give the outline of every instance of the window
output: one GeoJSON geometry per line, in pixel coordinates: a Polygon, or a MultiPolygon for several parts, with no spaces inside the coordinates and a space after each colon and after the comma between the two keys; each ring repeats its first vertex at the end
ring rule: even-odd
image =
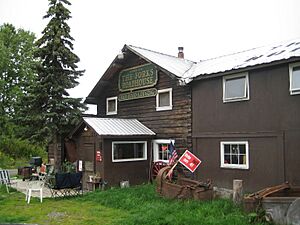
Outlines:
{"type": "Polygon", "coordinates": [[[171,110],[172,110],[172,88],[167,88],[169,89],[158,90],[158,92],[156,96],[156,111],[171,110]]]}
{"type": "Polygon", "coordinates": [[[111,98],[107,98],[106,101],[106,114],[109,115],[113,115],[117,114],[117,97],[109,97],[111,98]]]}
{"type": "Polygon", "coordinates": [[[290,93],[291,95],[300,94],[300,62],[292,64],[289,66],[290,84],[290,93]]]}
{"type": "Polygon", "coordinates": [[[167,163],[168,163],[170,155],[169,156],[169,151],[168,151],[171,141],[174,143],[174,140],[169,140],[160,139],[158,140],[154,140],[153,143],[153,161],[163,161],[167,163]]]}
{"type": "Polygon", "coordinates": [[[236,101],[249,100],[249,84],[248,73],[242,73],[244,74],[240,74],[228,76],[223,77],[223,102],[231,102],[236,101]]]}
{"type": "Polygon", "coordinates": [[[246,141],[242,141],[238,142],[222,142],[220,143],[221,155],[221,167],[224,168],[230,168],[245,169],[249,169],[249,159],[248,142],[246,141]]]}
{"type": "Polygon", "coordinates": [[[119,142],[112,142],[112,161],[115,162],[133,161],[142,160],[147,160],[147,142],[145,141],[121,141],[119,142]]]}

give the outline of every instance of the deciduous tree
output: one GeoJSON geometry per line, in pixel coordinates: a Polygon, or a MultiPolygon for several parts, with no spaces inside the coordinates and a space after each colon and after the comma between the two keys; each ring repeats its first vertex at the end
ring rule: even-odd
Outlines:
{"type": "Polygon", "coordinates": [[[22,105],[23,98],[28,94],[30,86],[34,83],[35,75],[35,68],[38,62],[34,57],[35,45],[34,46],[35,37],[33,33],[21,29],[17,29],[11,24],[4,24],[0,26],[0,134],[11,134],[16,132],[16,130],[11,130],[22,105]]]}

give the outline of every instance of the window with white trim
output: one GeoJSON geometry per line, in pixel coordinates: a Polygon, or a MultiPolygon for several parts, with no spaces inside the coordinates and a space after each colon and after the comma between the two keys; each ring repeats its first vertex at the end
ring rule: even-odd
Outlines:
{"type": "Polygon", "coordinates": [[[112,161],[115,162],[135,161],[143,160],[147,160],[147,142],[145,141],[118,141],[116,142],[112,142],[112,161]]]}
{"type": "Polygon", "coordinates": [[[172,110],[172,88],[170,88],[166,89],[158,90],[158,92],[156,96],[156,111],[171,110],[172,110]]]}
{"type": "Polygon", "coordinates": [[[220,143],[221,164],[221,168],[228,168],[245,169],[249,169],[249,148],[248,141],[225,141],[220,143]]]}
{"type": "Polygon", "coordinates": [[[111,98],[107,98],[106,101],[106,115],[113,115],[117,114],[117,97],[109,97],[111,98]]]}
{"type": "Polygon", "coordinates": [[[169,161],[170,156],[169,151],[169,146],[171,142],[171,140],[174,144],[174,140],[160,139],[158,139],[153,141],[153,161],[162,161],[168,163],[169,161]]]}
{"type": "Polygon", "coordinates": [[[290,93],[291,95],[300,94],[300,62],[292,64],[290,64],[289,67],[290,85],[290,93]]]}
{"type": "Polygon", "coordinates": [[[232,75],[223,77],[223,102],[231,102],[238,101],[249,100],[249,82],[248,73],[242,73],[240,74],[232,75]]]}

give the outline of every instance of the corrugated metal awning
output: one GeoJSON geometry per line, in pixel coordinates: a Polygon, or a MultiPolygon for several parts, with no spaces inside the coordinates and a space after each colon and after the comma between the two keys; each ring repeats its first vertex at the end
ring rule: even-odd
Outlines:
{"type": "Polygon", "coordinates": [[[155,133],[136,119],[130,119],[108,118],[87,117],[83,117],[84,122],[94,130],[98,135],[119,136],[152,136],[156,135],[155,133]]]}

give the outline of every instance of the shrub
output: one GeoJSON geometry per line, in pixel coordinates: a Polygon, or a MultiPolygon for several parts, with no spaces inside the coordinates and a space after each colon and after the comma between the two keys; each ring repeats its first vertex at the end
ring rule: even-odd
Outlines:
{"type": "Polygon", "coordinates": [[[5,136],[1,136],[0,139],[0,158],[2,166],[2,167],[19,164],[17,161],[21,161],[28,162],[29,158],[33,156],[40,156],[43,158],[47,157],[46,156],[46,152],[44,147],[31,144],[29,141],[17,138],[5,136]]]}

